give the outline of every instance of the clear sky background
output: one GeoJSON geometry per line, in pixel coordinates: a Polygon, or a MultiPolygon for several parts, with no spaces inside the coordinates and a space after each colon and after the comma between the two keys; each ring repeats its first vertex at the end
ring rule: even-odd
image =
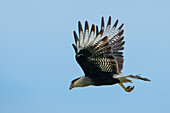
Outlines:
{"type": "Polygon", "coordinates": [[[169,73],[170,63],[170,35],[169,37],[170,29],[170,0],[144,0],[140,1],[132,0],[107,0],[97,1],[87,0],[83,1],[77,0],[64,0],[60,1],[56,0],[1,0],[0,3],[0,113],[126,113],[168,113],[170,104],[170,93],[169,89],[170,85],[169,81],[170,77],[169,73]],[[76,88],[70,91],[68,89],[71,81],[79,76],[83,75],[83,72],[75,60],[75,54],[71,44],[74,42],[72,30],[77,30],[77,23],[79,20],[84,24],[85,20],[88,20],[90,25],[94,23],[100,26],[100,22],[103,15],[106,22],[109,16],[112,16],[112,24],[117,19],[119,19],[119,25],[125,23],[124,27],[125,31],[124,35],[126,43],[124,52],[125,58],[125,62],[123,72],[125,74],[140,74],[151,79],[151,82],[145,82],[137,80],[134,81],[135,89],[130,93],[125,92],[119,85],[96,87],[76,88]]]}

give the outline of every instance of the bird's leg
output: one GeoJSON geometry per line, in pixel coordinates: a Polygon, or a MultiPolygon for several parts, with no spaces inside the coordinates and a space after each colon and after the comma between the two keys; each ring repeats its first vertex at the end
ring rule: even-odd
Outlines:
{"type": "Polygon", "coordinates": [[[118,84],[127,92],[131,92],[134,88],[134,86],[132,87],[130,86],[126,87],[121,83],[118,84]]]}

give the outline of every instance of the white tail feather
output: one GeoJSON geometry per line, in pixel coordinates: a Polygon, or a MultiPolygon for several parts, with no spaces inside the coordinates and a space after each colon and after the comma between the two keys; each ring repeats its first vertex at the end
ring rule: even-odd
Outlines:
{"type": "Polygon", "coordinates": [[[136,79],[147,81],[152,81],[147,78],[144,78],[138,75],[141,75],[140,74],[136,75],[129,75],[125,77],[136,79]]]}
{"type": "Polygon", "coordinates": [[[135,75],[129,75],[125,76],[127,75],[118,74],[114,74],[113,77],[120,80],[121,83],[125,83],[129,82],[132,83],[132,81],[127,78],[131,78],[136,79],[147,81],[151,81],[147,78],[145,78],[138,76],[141,74],[135,75]]]}

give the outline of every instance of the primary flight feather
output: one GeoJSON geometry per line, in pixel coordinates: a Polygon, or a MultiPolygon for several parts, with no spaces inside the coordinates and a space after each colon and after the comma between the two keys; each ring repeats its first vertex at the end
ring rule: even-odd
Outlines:
{"type": "Polygon", "coordinates": [[[84,32],[80,21],[78,23],[78,30],[79,28],[78,36],[75,31],[73,32],[75,41],[75,44],[73,44],[73,47],[75,51],[76,55],[76,59],[79,64],[83,70],[85,75],[75,79],[71,82],[70,89],[70,90],[75,87],[83,87],[91,85],[97,86],[106,85],[111,85],[116,84],[118,83],[125,91],[130,92],[134,89],[134,85],[132,88],[131,86],[125,87],[122,83],[132,82],[129,78],[139,79],[142,80],[146,81],[150,81],[149,79],[140,77],[141,76],[136,75],[136,76],[132,75],[128,75],[126,76],[121,73],[121,71],[123,68],[124,59],[122,50],[124,50],[124,43],[125,45],[124,36],[122,36],[124,32],[122,28],[124,24],[120,25],[121,26],[117,28],[118,20],[116,21],[112,27],[111,26],[111,17],[109,17],[108,22],[106,28],[104,26],[104,18],[102,17],[101,23],[101,27],[100,32],[98,28],[99,27],[92,24],[90,32],[89,31],[89,26],[87,21],[86,20],[85,25],[84,32]]]}

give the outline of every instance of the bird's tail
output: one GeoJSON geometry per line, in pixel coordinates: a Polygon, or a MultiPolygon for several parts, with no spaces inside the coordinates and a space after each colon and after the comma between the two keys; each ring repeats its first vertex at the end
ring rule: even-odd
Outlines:
{"type": "Polygon", "coordinates": [[[152,81],[150,79],[139,76],[140,74],[136,75],[129,75],[125,77],[130,78],[137,79],[147,81],[152,81]]]}
{"type": "Polygon", "coordinates": [[[141,74],[135,75],[126,75],[119,74],[112,76],[117,79],[120,79],[118,80],[122,83],[127,83],[128,82],[132,83],[133,82],[129,79],[127,78],[140,79],[138,80],[151,81],[147,78],[146,78],[139,76],[141,74]]]}

